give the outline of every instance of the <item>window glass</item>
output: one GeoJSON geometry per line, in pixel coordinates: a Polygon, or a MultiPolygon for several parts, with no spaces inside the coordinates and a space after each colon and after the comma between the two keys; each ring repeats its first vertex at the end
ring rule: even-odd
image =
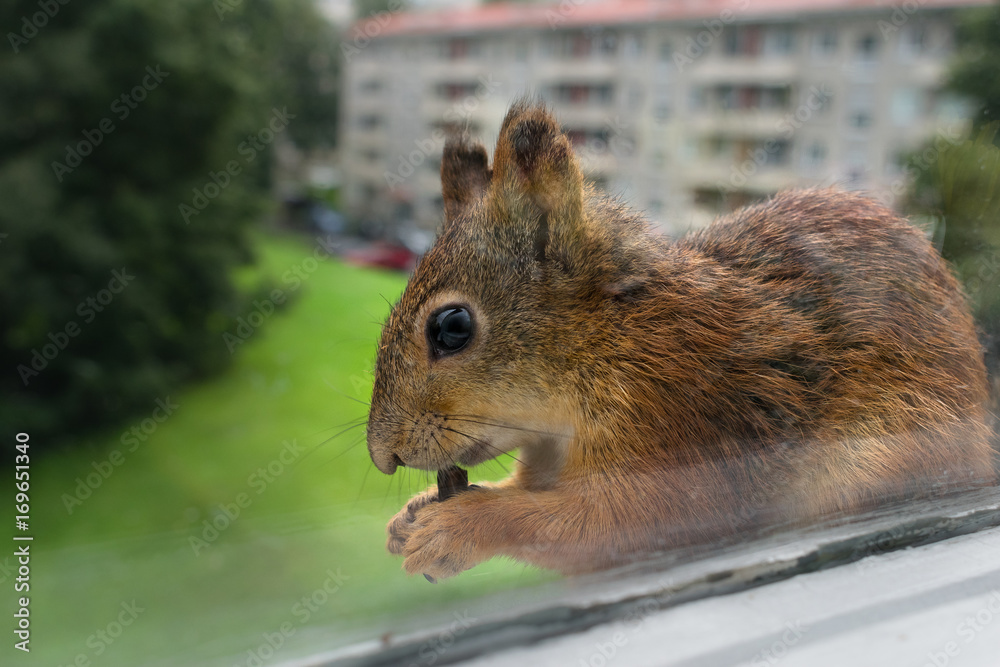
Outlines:
{"type": "MultiPolygon", "coordinates": [[[[803,569],[831,564],[810,536],[871,521],[880,537],[836,558],[877,561],[959,500],[977,507],[947,513],[948,525],[975,536],[997,481],[1000,366],[1000,136],[995,125],[998,8],[975,2],[760,3],[712,16],[697,2],[485,3],[427,0],[406,6],[277,0],[172,3],[92,1],[93,12],[49,0],[0,6],[9,51],[0,60],[7,104],[0,129],[0,300],[4,312],[0,422],[9,425],[4,455],[17,478],[5,481],[7,534],[30,547],[30,591],[13,551],[0,556],[0,583],[18,592],[9,628],[29,623],[32,655],[0,660],[4,664],[238,666],[321,663],[332,650],[379,651],[382,664],[451,664],[458,635],[514,638],[509,622],[572,598],[587,618],[622,621],[602,594],[725,556],[771,568],[767,539],[803,569]],[[410,661],[393,652],[410,632],[429,639],[410,661]]],[[[769,657],[713,653],[719,664],[806,664],[830,637],[819,631],[769,657]]],[[[726,633],[754,615],[721,594],[709,604],[726,633]]],[[[705,590],[726,591],[738,575],[721,567],[701,574],[705,590]]],[[[881,621],[891,610],[860,599],[856,617],[881,621]]],[[[614,663],[601,636],[583,664],[614,663]]],[[[529,617],[533,632],[550,631],[543,614],[529,617]]],[[[511,641],[533,665],[536,647],[511,641]]]]}

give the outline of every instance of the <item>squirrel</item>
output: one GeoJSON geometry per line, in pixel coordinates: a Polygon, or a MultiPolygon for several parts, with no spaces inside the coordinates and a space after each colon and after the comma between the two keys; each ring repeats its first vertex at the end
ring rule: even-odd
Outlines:
{"type": "Polygon", "coordinates": [[[491,165],[483,145],[460,133],[447,138],[441,163],[444,224],[387,319],[378,345],[367,433],[368,452],[377,469],[390,475],[400,466],[436,471],[478,464],[518,449],[515,471],[503,482],[473,486],[440,502],[436,486],[413,498],[389,523],[387,549],[404,558],[404,570],[433,580],[453,576],[497,555],[570,574],[604,569],[650,554],[741,534],[767,520],[806,520],[873,508],[890,501],[996,483],[985,404],[988,390],[982,351],[961,287],[923,233],[882,205],[860,195],[831,189],[789,191],[726,216],[676,241],[654,233],[641,216],[585,182],[570,142],[546,107],[523,99],[513,104],[503,121],[491,165]]]}

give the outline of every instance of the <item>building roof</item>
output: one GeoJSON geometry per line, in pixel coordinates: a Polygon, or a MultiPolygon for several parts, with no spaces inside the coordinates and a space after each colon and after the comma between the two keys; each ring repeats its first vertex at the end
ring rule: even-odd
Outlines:
{"type": "Polygon", "coordinates": [[[812,14],[866,11],[898,11],[904,18],[909,16],[904,7],[918,6],[920,10],[958,8],[989,4],[989,0],[912,0],[906,3],[895,0],[563,0],[560,4],[547,5],[515,3],[489,4],[466,9],[451,9],[429,12],[399,12],[381,15],[359,22],[359,27],[372,37],[409,34],[444,33],[471,33],[507,30],[521,28],[550,28],[711,20],[720,17],[727,22],[768,17],[794,17],[812,14]]]}

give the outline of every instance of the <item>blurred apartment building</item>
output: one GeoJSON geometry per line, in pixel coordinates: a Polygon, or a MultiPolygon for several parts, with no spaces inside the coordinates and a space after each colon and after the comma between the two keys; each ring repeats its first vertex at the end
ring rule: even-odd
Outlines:
{"type": "Polygon", "coordinates": [[[562,121],[589,178],[639,209],[670,234],[704,224],[720,212],[791,186],[832,185],[866,191],[891,204],[905,187],[904,156],[933,139],[956,138],[967,121],[968,107],[941,91],[960,11],[985,0],[613,0],[606,2],[563,0],[562,5],[498,4],[434,12],[385,14],[353,26],[344,38],[345,68],[341,144],[346,211],[358,220],[434,230],[442,216],[439,172],[444,130],[450,125],[466,127],[491,149],[509,101],[526,93],[544,99],[562,121]]]}

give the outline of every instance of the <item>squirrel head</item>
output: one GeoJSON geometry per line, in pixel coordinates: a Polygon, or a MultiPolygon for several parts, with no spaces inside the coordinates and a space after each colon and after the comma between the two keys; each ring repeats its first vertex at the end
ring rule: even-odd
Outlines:
{"type": "Polygon", "coordinates": [[[445,220],[436,242],[420,262],[383,329],[377,355],[367,438],[371,459],[380,470],[391,474],[400,464],[434,471],[453,464],[473,465],[542,440],[564,442],[574,434],[580,409],[579,387],[590,373],[600,373],[601,342],[606,336],[604,315],[619,288],[640,272],[647,236],[642,222],[613,203],[599,199],[586,185],[568,139],[545,108],[521,101],[510,109],[501,127],[491,169],[485,148],[463,135],[447,139],[441,164],[445,220]]]}

